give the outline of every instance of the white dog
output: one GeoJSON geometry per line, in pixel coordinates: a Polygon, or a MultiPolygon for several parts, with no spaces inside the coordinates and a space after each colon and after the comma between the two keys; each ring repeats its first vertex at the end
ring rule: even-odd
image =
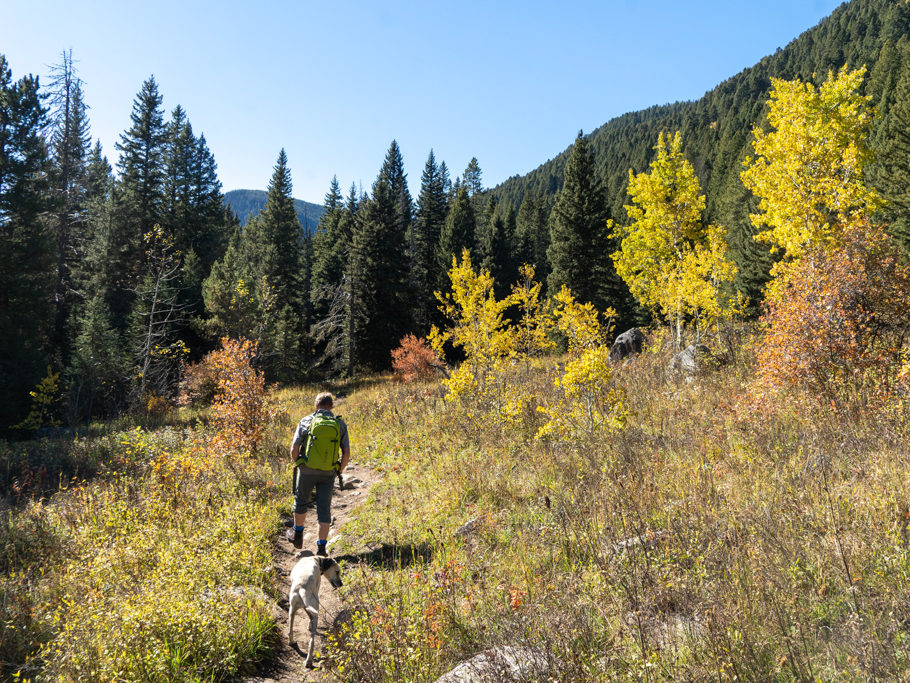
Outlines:
{"type": "Polygon", "coordinates": [[[307,556],[299,560],[291,572],[291,585],[289,595],[289,614],[288,637],[290,645],[294,646],[296,642],[294,636],[294,619],[296,613],[302,606],[310,618],[310,636],[305,667],[312,667],[315,636],[317,631],[319,604],[319,590],[321,578],[324,574],[333,587],[337,588],[343,585],[339,565],[334,559],[326,557],[307,556]]]}

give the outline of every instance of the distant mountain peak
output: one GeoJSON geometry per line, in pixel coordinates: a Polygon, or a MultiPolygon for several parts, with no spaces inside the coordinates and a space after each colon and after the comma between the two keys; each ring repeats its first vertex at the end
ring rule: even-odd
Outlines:
{"type": "MultiPolygon", "coordinates": [[[[225,204],[230,207],[239,218],[241,225],[245,225],[249,218],[258,214],[265,206],[267,198],[267,192],[263,190],[238,189],[230,191],[224,194],[225,204]]],[[[311,233],[315,230],[320,218],[325,211],[323,205],[307,202],[296,198],[294,202],[296,211],[304,231],[311,233]]]]}

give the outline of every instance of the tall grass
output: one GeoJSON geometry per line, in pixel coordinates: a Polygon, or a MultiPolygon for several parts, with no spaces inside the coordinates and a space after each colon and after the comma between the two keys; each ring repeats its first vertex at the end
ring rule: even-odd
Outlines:
{"type": "MultiPolygon", "coordinates": [[[[279,468],[264,460],[224,458],[206,448],[203,434],[163,429],[152,433],[139,428],[106,438],[95,444],[96,477],[67,481],[52,497],[24,502],[0,513],[0,543],[4,573],[0,580],[3,628],[0,646],[5,676],[39,680],[143,680],[196,681],[222,680],[247,670],[267,653],[277,634],[269,594],[275,592],[270,543],[278,526],[279,505],[287,500],[278,491],[279,468]]],[[[73,448],[93,451],[91,440],[82,440],[73,448]]]]}
{"type": "MultiPolygon", "coordinates": [[[[775,405],[757,412],[749,399],[749,357],[688,381],[665,374],[669,351],[658,347],[616,370],[631,416],[627,428],[615,435],[590,438],[580,435],[543,443],[531,439],[538,418],[529,412],[522,428],[507,430],[444,401],[436,384],[380,385],[353,396],[346,406],[356,447],[387,473],[349,528],[348,600],[362,609],[337,638],[331,657],[346,680],[432,680],[462,659],[496,645],[529,645],[547,656],[555,680],[859,680],[908,676],[910,625],[910,478],[907,423],[900,411],[861,414],[775,405]],[[364,545],[384,552],[353,552],[364,545]]],[[[526,379],[527,395],[543,397],[553,390],[544,371],[526,379]]]]}

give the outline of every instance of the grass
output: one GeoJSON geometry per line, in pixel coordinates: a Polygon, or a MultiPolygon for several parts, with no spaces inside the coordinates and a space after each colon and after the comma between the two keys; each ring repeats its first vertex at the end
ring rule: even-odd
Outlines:
{"type": "MultiPolygon", "coordinates": [[[[527,646],[550,663],[547,681],[897,680],[910,676],[910,426],[899,405],[876,413],[753,401],[749,355],[688,382],[665,374],[669,351],[659,346],[615,370],[630,420],[623,431],[533,439],[543,417],[531,407],[517,425],[506,428],[478,406],[444,400],[445,388],[437,383],[398,384],[385,377],[334,387],[350,429],[354,460],[368,462],[383,475],[344,530],[336,550],[345,566],[344,599],[351,617],[322,654],[339,679],[353,681],[430,681],[471,656],[497,646],[527,646]]],[[[24,491],[0,516],[3,675],[43,680],[227,680],[251,670],[279,637],[268,604],[276,598],[270,543],[290,502],[287,446],[297,418],[310,412],[316,386],[278,390],[279,411],[268,430],[260,458],[222,458],[204,449],[207,426],[105,429],[62,445],[46,442],[4,447],[8,483],[49,457],[48,484],[24,491]]],[[[541,362],[521,380],[525,394],[541,401],[553,393],[552,364],[541,362]]]]}
{"type": "MultiPolygon", "coordinates": [[[[864,680],[907,676],[910,632],[910,477],[907,422],[899,410],[860,415],[779,404],[761,413],[752,408],[748,357],[688,382],[666,376],[667,350],[659,348],[616,370],[631,416],[627,428],[618,433],[538,443],[528,436],[537,430],[533,413],[515,430],[498,426],[494,416],[442,401],[440,386],[429,384],[375,386],[351,396],[346,407],[357,449],[387,474],[345,534],[350,550],[369,543],[396,548],[425,547],[419,561],[363,562],[347,569],[348,603],[361,606],[360,616],[340,638],[330,654],[347,680],[431,680],[469,656],[498,645],[529,645],[553,662],[549,676],[557,680],[864,680]],[[459,534],[459,527],[473,520],[473,530],[459,534]]],[[[543,398],[552,388],[541,371],[526,384],[527,394],[543,398]]]]}
{"type": "Polygon", "coordinates": [[[251,669],[256,661],[267,655],[277,636],[271,609],[274,579],[270,546],[285,498],[278,491],[281,468],[267,460],[223,458],[205,449],[196,432],[162,429],[151,433],[139,428],[92,440],[74,442],[72,449],[90,451],[97,466],[93,477],[67,481],[52,497],[32,499],[0,513],[4,574],[0,580],[0,599],[4,605],[1,650],[5,676],[39,680],[222,680],[251,669]]]}

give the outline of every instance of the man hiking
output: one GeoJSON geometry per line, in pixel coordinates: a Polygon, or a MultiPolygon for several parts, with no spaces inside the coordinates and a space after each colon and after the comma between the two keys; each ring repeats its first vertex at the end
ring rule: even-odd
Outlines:
{"type": "Polygon", "coordinates": [[[297,426],[290,451],[291,458],[295,465],[295,486],[294,527],[287,532],[287,537],[297,549],[302,547],[303,531],[307,509],[314,487],[316,491],[316,504],[318,525],[317,556],[327,556],[327,541],[331,520],[331,502],[335,476],[343,472],[349,462],[350,450],[347,426],[341,418],[332,413],[334,398],[331,393],[323,392],[317,395],[315,401],[315,412],[303,418],[297,426]]]}

